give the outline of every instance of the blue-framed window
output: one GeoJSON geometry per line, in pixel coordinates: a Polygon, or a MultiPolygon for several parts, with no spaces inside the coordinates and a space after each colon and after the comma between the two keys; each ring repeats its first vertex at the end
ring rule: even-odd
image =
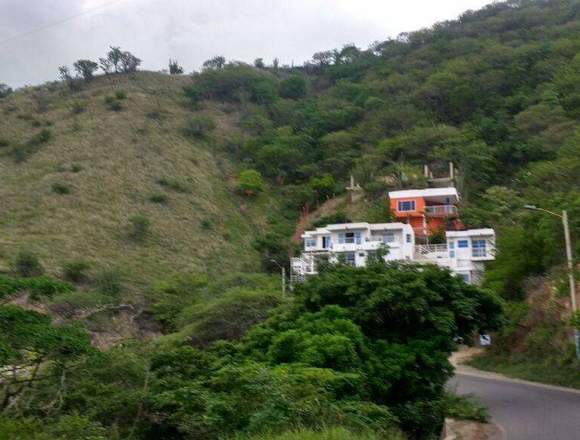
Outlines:
{"type": "Polygon", "coordinates": [[[406,243],[412,243],[412,238],[411,234],[406,234],[406,243]]]}
{"type": "Polygon", "coordinates": [[[398,211],[402,212],[409,211],[415,211],[416,207],[414,199],[410,201],[399,201],[398,204],[398,211]]]}
{"type": "Polygon", "coordinates": [[[472,240],[472,256],[475,257],[485,257],[487,256],[486,245],[486,240],[480,239],[476,240],[472,240]]]}
{"type": "Polygon", "coordinates": [[[469,241],[467,240],[458,240],[457,243],[457,247],[460,248],[468,248],[469,246],[469,241]]]}
{"type": "Polygon", "coordinates": [[[327,249],[332,247],[331,237],[329,236],[323,236],[322,239],[322,247],[323,249],[327,249]]]}

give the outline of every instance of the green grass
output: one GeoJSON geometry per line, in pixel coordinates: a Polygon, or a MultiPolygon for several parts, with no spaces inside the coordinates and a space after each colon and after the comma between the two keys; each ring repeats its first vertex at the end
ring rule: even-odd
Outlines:
{"type": "Polygon", "coordinates": [[[514,378],[543,383],[580,389],[580,362],[568,362],[560,360],[554,360],[551,356],[544,361],[537,361],[520,358],[509,358],[484,354],[469,361],[468,364],[481,370],[495,372],[514,378]]]}
{"type": "Polygon", "coordinates": [[[72,95],[63,89],[29,88],[18,91],[0,102],[0,131],[3,143],[11,146],[0,149],[0,199],[4,208],[0,220],[0,267],[8,267],[19,249],[30,249],[38,255],[49,273],[55,273],[67,261],[82,259],[98,270],[108,268],[120,271],[129,284],[139,289],[154,280],[175,272],[203,272],[211,268],[217,272],[259,270],[259,257],[251,244],[261,229],[266,213],[256,208],[249,216],[241,207],[242,202],[234,194],[236,167],[216,147],[239,132],[237,113],[226,114],[219,106],[210,103],[201,111],[193,112],[185,106],[182,87],[192,81],[186,77],[141,72],[134,76],[98,77],[81,91],[72,95]],[[183,126],[195,114],[211,117],[217,127],[203,143],[187,138],[182,133],[183,126]],[[130,218],[139,213],[151,219],[152,233],[143,244],[134,245],[126,241],[126,226],[130,218]],[[31,132],[29,121],[19,118],[20,113],[54,121],[48,137],[40,130],[31,132]],[[121,89],[126,92],[122,112],[112,113],[103,104],[105,97],[121,89]],[[27,145],[31,138],[43,141],[36,148],[27,150],[25,160],[17,163],[12,153],[11,145],[27,145]],[[64,197],[48,183],[63,179],[73,191],[64,197]],[[39,116],[34,103],[36,94],[45,97],[47,110],[39,116]],[[165,117],[161,122],[147,117],[152,112],[162,112],[165,117]],[[172,200],[164,205],[164,196],[151,201],[151,194],[164,194],[172,200]],[[73,113],[70,108],[82,101],[83,111],[73,113]],[[211,218],[211,228],[204,227],[211,218]]]}
{"type": "Polygon", "coordinates": [[[250,437],[240,436],[234,437],[235,440],[404,440],[403,435],[396,432],[380,434],[371,432],[359,433],[353,432],[341,427],[328,428],[318,431],[307,429],[302,429],[277,435],[272,435],[264,434],[250,437]]]}
{"type": "Polygon", "coordinates": [[[461,396],[448,392],[444,397],[445,416],[448,417],[459,420],[472,420],[480,422],[487,422],[489,419],[489,414],[486,408],[478,401],[476,397],[471,395],[465,396],[461,396]]]}

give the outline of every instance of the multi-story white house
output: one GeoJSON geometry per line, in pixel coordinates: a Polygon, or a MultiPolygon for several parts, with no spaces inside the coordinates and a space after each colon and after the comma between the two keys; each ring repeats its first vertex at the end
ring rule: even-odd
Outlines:
{"type": "Polygon", "coordinates": [[[306,276],[317,273],[317,266],[322,259],[334,263],[340,261],[359,267],[366,265],[368,259],[378,255],[386,261],[405,261],[426,264],[435,264],[449,269],[469,283],[479,284],[484,267],[484,262],[495,259],[495,233],[493,229],[478,229],[462,231],[446,231],[446,244],[416,245],[414,231],[411,225],[403,223],[386,223],[380,224],[358,223],[347,224],[334,224],[311,231],[307,231],[301,236],[304,240],[304,251],[300,257],[291,259],[292,276],[299,281],[306,276]]]}

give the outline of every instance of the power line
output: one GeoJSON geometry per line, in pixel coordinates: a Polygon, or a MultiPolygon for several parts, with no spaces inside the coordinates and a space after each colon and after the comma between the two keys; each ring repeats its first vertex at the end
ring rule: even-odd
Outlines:
{"type": "Polygon", "coordinates": [[[94,12],[98,10],[103,9],[118,3],[126,0],[115,0],[102,4],[86,10],[77,14],[69,16],[51,23],[46,24],[21,33],[10,36],[0,41],[0,45],[10,41],[43,31],[44,30],[52,28],[83,16],[89,15],[94,12]]]}

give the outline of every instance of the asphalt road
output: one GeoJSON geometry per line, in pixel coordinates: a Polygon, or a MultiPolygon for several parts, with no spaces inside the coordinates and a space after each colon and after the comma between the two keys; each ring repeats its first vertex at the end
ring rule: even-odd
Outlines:
{"type": "Polygon", "coordinates": [[[580,391],[569,391],[564,389],[526,382],[500,378],[482,373],[456,371],[456,375],[449,384],[459,394],[475,394],[483,404],[487,406],[494,422],[500,427],[506,440],[580,440],[580,391]]]}

